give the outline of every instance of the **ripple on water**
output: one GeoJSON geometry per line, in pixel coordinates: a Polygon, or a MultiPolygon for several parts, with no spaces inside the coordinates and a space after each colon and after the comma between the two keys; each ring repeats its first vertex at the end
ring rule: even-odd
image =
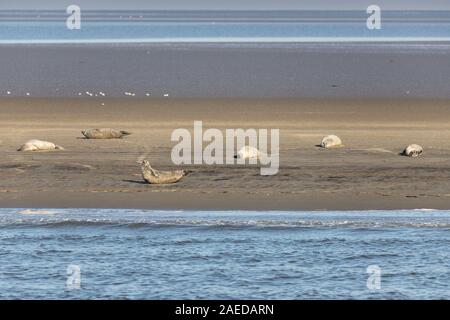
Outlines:
{"type": "Polygon", "coordinates": [[[70,209],[51,210],[52,214],[41,214],[47,211],[30,209],[32,213],[19,213],[29,209],[0,209],[0,298],[121,298],[125,299],[148,298],[160,299],[209,298],[301,299],[382,298],[449,298],[450,254],[447,248],[450,243],[450,213],[438,211],[309,212],[218,212],[70,209]],[[75,292],[65,290],[68,264],[80,265],[83,289],[75,292]],[[382,288],[374,293],[366,288],[368,265],[378,265],[382,272],[382,288]]]}

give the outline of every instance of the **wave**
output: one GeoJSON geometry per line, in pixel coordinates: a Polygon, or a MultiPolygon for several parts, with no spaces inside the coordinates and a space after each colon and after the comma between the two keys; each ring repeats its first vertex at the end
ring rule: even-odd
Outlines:
{"type": "Polygon", "coordinates": [[[95,219],[0,219],[0,228],[11,227],[37,227],[54,228],[77,227],[97,227],[120,228],[136,229],[143,228],[185,227],[206,228],[228,228],[237,229],[241,228],[282,229],[317,228],[345,228],[375,230],[390,228],[429,228],[450,229],[450,221],[346,221],[332,220],[328,221],[314,220],[299,220],[295,221],[285,220],[208,220],[190,220],[178,219],[156,220],[139,220],[141,221],[127,220],[95,219]]]}
{"type": "Polygon", "coordinates": [[[204,228],[231,228],[235,229],[244,228],[278,229],[337,228],[370,229],[377,230],[385,228],[431,228],[450,229],[450,211],[443,211],[427,209],[388,211],[296,212],[270,211],[173,211],[115,209],[0,209],[0,228],[17,227],[42,227],[49,228],[84,227],[129,228],[127,229],[177,227],[204,228]]]}
{"type": "Polygon", "coordinates": [[[52,215],[57,214],[57,212],[52,210],[38,210],[26,209],[18,212],[19,214],[28,215],[52,215]]]}

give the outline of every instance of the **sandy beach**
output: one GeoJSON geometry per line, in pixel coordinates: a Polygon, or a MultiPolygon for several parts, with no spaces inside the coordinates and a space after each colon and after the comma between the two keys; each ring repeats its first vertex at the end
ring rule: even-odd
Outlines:
{"type": "Polygon", "coordinates": [[[450,209],[450,101],[414,100],[267,100],[245,99],[81,99],[1,98],[0,103],[0,207],[26,207],[43,208],[68,207],[182,209],[342,210],[427,208],[450,209]],[[280,172],[274,176],[260,176],[258,166],[227,165],[217,166],[199,165],[183,166],[193,172],[179,183],[171,185],[148,185],[142,180],[137,159],[144,155],[159,169],[176,169],[170,158],[171,148],[176,144],[170,141],[171,132],[177,128],[193,129],[193,120],[202,120],[205,128],[280,128],[280,172]],[[112,127],[134,132],[131,136],[118,140],[84,140],[79,130],[95,127],[112,127]],[[65,151],[29,153],[17,152],[17,148],[26,141],[33,138],[51,141],[63,146],[65,151]],[[345,146],[339,149],[325,150],[315,146],[326,134],[337,134],[343,139],[345,146]],[[409,143],[418,143],[424,147],[424,155],[414,159],[397,155],[409,143]]]}

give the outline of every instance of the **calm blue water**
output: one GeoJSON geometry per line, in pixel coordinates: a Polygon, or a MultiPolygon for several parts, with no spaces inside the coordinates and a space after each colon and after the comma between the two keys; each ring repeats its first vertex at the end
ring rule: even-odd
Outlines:
{"type": "Polygon", "coordinates": [[[43,298],[196,299],[344,299],[386,299],[450,298],[450,211],[286,212],[211,212],[77,209],[53,210],[0,209],[0,298],[43,298]],[[367,270],[369,265],[376,265],[381,269],[381,289],[367,289],[367,270]],[[66,286],[68,265],[80,266],[81,289],[66,286]]]}
{"type": "Polygon", "coordinates": [[[82,11],[81,30],[70,30],[66,28],[67,14],[63,11],[0,11],[0,43],[61,42],[135,42],[220,41],[272,42],[279,41],[327,41],[351,39],[358,41],[386,40],[394,39],[398,41],[437,40],[450,40],[450,12],[442,11],[420,12],[392,11],[382,12],[382,30],[370,30],[366,28],[367,12],[363,11],[289,11],[254,12],[249,11],[239,12],[195,11],[191,12],[167,11],[82,11]]]}

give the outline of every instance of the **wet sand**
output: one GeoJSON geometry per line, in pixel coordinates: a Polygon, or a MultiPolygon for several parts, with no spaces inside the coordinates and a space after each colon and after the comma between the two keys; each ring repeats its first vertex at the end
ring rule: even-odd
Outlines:
{"type": "Polygon", "coordinates": [[[198,43],[86,44],[34,44],[26,45],[0,44],[1,65],[0,96],[6,96],[6,90],[11,91],[11,96],[24,97],[27,91],[34,97],[77,97],[79,93],[103,91],[110,97],[124,97],[124,92],[130,91],[141,97],[148,93],[155,97],[161,97],[168,92],[172,98],[306,98],[323,99],[344,98],[348,99],[359,98],[393,99],[402,98],[450,99],[449,83],[450,65],[450,43],[424,43],[392,44],[386,43],[321,43],[198,43]]]}
{"type": "Polygon", "coordinates": [[[381,100],[377,101],[257,100],[243,100],[109,99],[72,99],[6,98],[0,100],[0,207],[94,207],[117,208],[194,209],[330,210],[431,208],[450,209],[450,101],[407,101],[381,100]],[[214,166],[200,165],[185,166],[193,172],[179,183],[171,185],[150,185],[143,182],[137,159],[144,154],[158,169],[176,169],[170,158],[171,148],[176,144],[170,141],[171,132],[177,128],[186,128],[192,131],[194,120],[202,120],[205,128],[280,128],[280,172],[274,176],[260,176],[258,166],[218,165],[214,166]],[[132,131],[132,135],[120,140],[84,140],[79,130],[91,127],[112,127],[132,131]],[[65,151],[26,153],[15,151],[21,144],[32,138],[52,141],[65,147],[65,151]],[[343,139],[345,147],[326,151],[315,146],[326,134],[337,134],[343,139]],[[424,156],[414,159],[397,155],[409,143],[418,143],[424,147],[424,156]]]}

